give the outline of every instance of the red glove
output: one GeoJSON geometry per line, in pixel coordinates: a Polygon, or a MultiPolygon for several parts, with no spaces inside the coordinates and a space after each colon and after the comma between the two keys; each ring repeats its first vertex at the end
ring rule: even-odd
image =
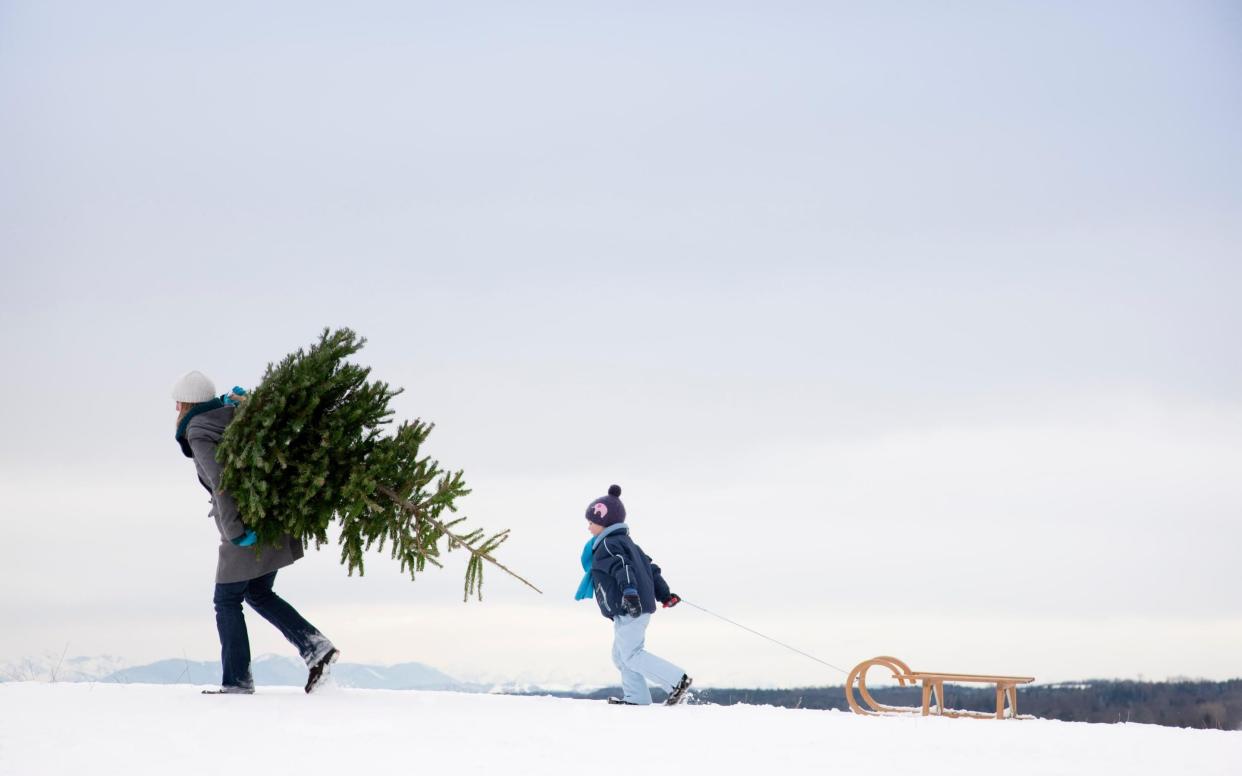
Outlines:
{"type": "Polygon", "coordinates": [[[675,594],[671,594],[666,600],[662,602],[663,608],[670,608],[676,605],[682,601],[679,596],[675,594]]]}

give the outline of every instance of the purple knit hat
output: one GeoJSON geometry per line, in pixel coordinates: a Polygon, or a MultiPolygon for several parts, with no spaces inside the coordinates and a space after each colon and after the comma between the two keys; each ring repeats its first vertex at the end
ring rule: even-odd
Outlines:
{"type": "Polygon", "coordinates": [[[621,487],[615,484],[608,489],[608,495],[595,499],[588,507],[586,511],[586,519],[596,524],[606,527],[619,523],[624,522],[626,514],[625,508],[619,497],[621,493],[621,487]]]}

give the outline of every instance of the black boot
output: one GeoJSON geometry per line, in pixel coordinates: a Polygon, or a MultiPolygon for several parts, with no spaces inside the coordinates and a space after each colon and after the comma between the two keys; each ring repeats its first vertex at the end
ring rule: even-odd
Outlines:
{"type": "Polygon", "coordinates": [[[329,671],[329,666],[337,660],[339,656],[339,651],[333,647],[310,667],[307,682],[305,688],[305,693],[311,693],[322,681],[329,671]]]}
{"type": "Polygon", "coordinates": [[[203,690],[201,694],[212,695],[221,695],[236,694],[243,695],[254,694],[254,690],[253,686],[248,686],[229,685],[222,686],[218,689],[203,690]]]}

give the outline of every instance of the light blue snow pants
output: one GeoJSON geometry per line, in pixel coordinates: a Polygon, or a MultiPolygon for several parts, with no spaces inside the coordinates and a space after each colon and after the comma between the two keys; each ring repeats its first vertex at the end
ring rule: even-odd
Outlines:
{"type": "Polygon", "coordinates": [[[643,613],[637,619],[624,614],[613,617],[614,637],[612,656],[614,664],[620,670],[625,701],[642,705],[650,705],[652,701],[647,679],[668,692],[678,684],[685,672],[675,665],[644,650],[645,632],[652,616],[648,613],[643,613]]]}

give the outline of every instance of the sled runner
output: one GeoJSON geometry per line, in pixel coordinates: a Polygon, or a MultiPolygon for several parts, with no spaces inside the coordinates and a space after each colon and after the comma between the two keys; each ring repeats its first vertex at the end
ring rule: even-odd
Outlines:
{"type": "Polygon", "coordinates": [[[847,702],[855,713],[864,715],[907,714],[921,711],[916,708],[887,706],[876,701],[867,689],[866,678],[868,670],[874,666],[881,666],[890,670],[900,686],[922,684],[921,715],[926,716],[931,713],[931,695],[935,695],[935,714],[948,717],[1004,718],[1007,700],[1009,718],[1017,718],[1017,686],[1035,681],[1033,677],[1002,676],[913,671],[902,660],[889,656],[879,656],[858,664],[848,676],[845,688],[847,702]],[[944,698],[944,686],[945,682],[993,684],[996,689],[996,711],[994,715],[985,713],[947,709],[944,698]],[[855,684],[864,703],[870,708],[863,708],[854,696],[855,684]]]}

